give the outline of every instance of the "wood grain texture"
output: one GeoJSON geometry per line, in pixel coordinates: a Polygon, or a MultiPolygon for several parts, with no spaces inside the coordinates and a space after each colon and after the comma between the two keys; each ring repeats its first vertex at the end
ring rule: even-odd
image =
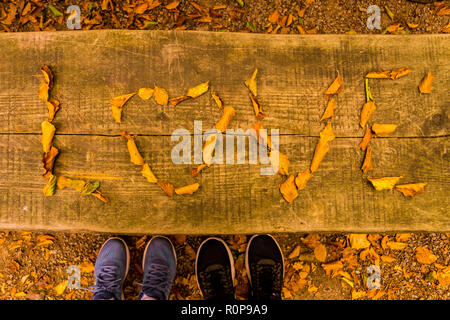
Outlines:
{"type": "Polygon", "coordinates": [[[134,234],[215,234],[275,232],[328,232],[449,231],[449,129],[450,37],[445,35],[383,36],[316,35],[312,36],[231,34],[225,33],[108,30],[104,31],[0,34],[0,229],[88,231],[134,234]],[[314,176],[292,204],[285,203],[278,189],[282,176],[260,176],[261,165],[213,165],[195,178],[190,177],[193,164],[174,165],[170,158],[173,145],[170,136],[174,129],[183,128],[193,131],[193,120],[203,120],[203,129],[211,128],[220,117],[220,112],[208,93],[194,100],[185,101],[176,106],[160,106],[135,96],[125,105],[122,125],[113,121],[108,101],[112,97],[155,85],[168,89],[171,98],[186,93],[188,88],[207,80],[227,105],[232,105],[237,112],[229,127],[247,129],[256,121],[244,83],[256,66],[258,70],[258,97],[266,116],[264,127],[281,129],[280,149],[291,161],[290,173],[295,174],[309,167],[322,125],[319,120],[327,103],[323,93],[339,72],[344,80],[343,90],[337,98],[337,107],[332,122],[337,138],[330,143],[330,151],[314,176]],[[411,199],[397,192],[376,192],[360,169],[364,156],[358,145],[364,132],[359,126],[359,114],[364,101],[364,74],[372,70],[398,68],[406,65],[415,71],[400,80],[370,80],[377,109],[371,120],[375,122],[400,124],[398,129],[388,137],[375,139],[372,143],[375,169],[370,175],[375,177],[403,175],[402,183],[427,182],[426,192],[411,199]],[[62,103],[54,122],[57,129],[54,144],[60,151],[54,174],[101,180],[101,191],[112,200],[106,205],[94,197],[84,196],[72,190],[60,190],[52,197],[44,198],[41,161],[40,124],[46,117],[46,106],[37,97],[41,77],[39,69],[41,64],[50,64],[55,76],[55,86],[51,94],[62,103]],[[159,187],[146,181],[140,174],[141,168],[130,163],[125,140],[117,134],[120,129],[137,135],[135,143],[159,180],[171,182],[177,187],[197,182],[202,186],[195,195],[167,197],[159,187]],[[432,94],[418,95],[418,83],[429,70],[435,77],[432,94]]]}

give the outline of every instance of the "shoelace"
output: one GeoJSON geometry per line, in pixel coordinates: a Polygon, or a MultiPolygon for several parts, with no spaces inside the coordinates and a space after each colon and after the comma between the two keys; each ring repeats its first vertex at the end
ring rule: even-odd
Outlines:
{"type": "Polygon", "coordinates": [[[96,283],[93,289],[94,293],[105,291],[113,293],[120,288],[121,282],[122,279],[117,277],[118,266],[103,266],[100,271],[96,279],[96,283]]]}
{"type": "Polygon", "coordinates": [[[273,264],[275,265],[267,264],[257,264],[253,265],[253,273],[255,277],[252,276],[253,286],[253,294],[255,298],[260,299],[281,299],[281,292],[282,286],[279,275],[282,272],[280,263],[273,264]]]}
{"type": "Polygon", "coordinates": [[[229,268],[221,266],[216,269],[208,271],[203,271],[198,274],[201,278],[203,286],[202,290],[206,298],[207,297],[222,298],[233,297],[233,284],[229,280],[229,276],[230,272],[229,268]]]}
{"type": "Polygon", "coordinates": [[[167,266],[156,264],[150,264],[148,274],[146,275],[142,284],[142,290],[144,293],[154,289],[158,290],[167,295],[170,287],[170,282],[168,281],[169,273],[167,266]]]}

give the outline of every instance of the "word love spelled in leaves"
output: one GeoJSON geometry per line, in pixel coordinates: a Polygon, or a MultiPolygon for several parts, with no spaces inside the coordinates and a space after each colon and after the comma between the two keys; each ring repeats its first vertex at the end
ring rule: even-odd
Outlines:
{"type": "MultiPolygon", "coordinates": [[[[286,177],[285,181],[278,186],[282,196],[289,203],[293,202],[298,196],[300,191],[306,188],[307,182],[311,179],[330,150],[329,143],[335,139],[331,121],[337,108],[336,97],[342,91],[343,80],[339,73],[324,94],[327,101],[325,109],[320,119],[326,123],[320,134],[310,166],[296,175],[289,174],[290,161],[286,155],[272,147],[270,137],[264,129],[262,121],[266,116],[257,98],[258,93],[257,80],[258,69],[255,69],[251,77],[243,83],[249,89],[249,102],[255,114],[256,121],[252,126],[251,139],[255,139],[259,145],[266,147],[266,151],[274,172],[286,177]]],[[[99,181],[88,182],[63,176],[57,177],[53,175],[54,164],[59,150],[51,144],[56,130],[52,122],[56,113],[60,109],[58,100],[50,98],[50,91],[53,86],[53,75],[48,66],[42,66],[41,70],[44,76],[44,81],[39,88],[39,98],[46,102],[49,114],[48,119],[42,123],[42,136],[44,173],[47,183],[43,190],[46,197],[55,194],[56,186],[60,189],[68,187],[76,190],[85,195],[92,195],[105,202],[109,201],[99,190],[99,181]]],[[[397,124],[384,124],[374,123],[369,127],[368,123],[376,108],[369,86],[369,79],[387,79],[396,80],[409,74],[413,71],[407,67],[393,70],[369,72],[365,77],[366,101],[361,110],[360,127],[366,128],[364,136],[359,146],[366,154],[361,168],[364,174],[373,169],[372,152],[371,142],[373,138],[389,134],[396,130],[397,124]]],[[[194,99],[206,93],[209,89],[209,80],[189,89],[185,94],[176,97],[170,98],[166,89],[156,86],[152,88],[141,88],[135,92],[114,97],[109,100],[113,119],[118,123],[122,123],[122,113],[127,102],[136,95],[143,100],[154,99],[155,103],[164,106],[170,105],[175,106],[189,99],[194,99]]],[[[171,198],[173,194],[182,195],[193,194],[199,189],[200,184],[196,183],[176,188],[170,183],[166,181],[160,181],[153,173],[148,162],[144,160],[138,149],[134,138],[124,131],[118,133],[126,139],[131,163],[142,167],[141,174],[148,182],[156,184],[171,198]]],[[[403,176],[393,177],[367,178],[377,191],[396,189],[405,196],[413,196],[425,192],[425,182],[396,185],[403,176]]],[[[217,132],[224,133],[237,112],[230,106],[226,106],[216,92],[211,91],[211,96],[223,114],[216,124],[217,132]]],[[[193,179],[203,170],[212,164],[217,141],[215,135],[211,135],[205,143],[202,149],[202,164],[192,170],[193,179]]],[[[418,87],[420,94],[428,94],[432,92],[433,75],[429,72],[422,80],[418,87]]]]}

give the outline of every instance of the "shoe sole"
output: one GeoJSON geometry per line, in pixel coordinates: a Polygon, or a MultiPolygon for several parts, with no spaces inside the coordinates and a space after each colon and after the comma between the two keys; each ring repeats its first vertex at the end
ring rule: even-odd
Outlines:
{"type": "Polygon", "coordinates": [[[169,238],[168,238],[164,236],[155,236],[151,238],[147,244],[145,249],[144,252],[142,262],[142,268],[144,271],[145,260],[146,254],[150,244],[155,238],[163,238],[169,241],[170,244],[172,248],[174,255],[175,259],[175,263],[177,266],[177,257],[175,249],[172,243],[169,238]]]}
{"type": "MultiPolygon", "coordinates": [[[[230,260],[232,277],[233,288],[234,288],[235,276],[234,258],[233,257],[231,251],[226,243],[226,242],[219,238],[215,237],[210,237],[202,242],[200,246],[197,251],[196,259],[195,264],[195,272],[197,285],[203,297],[204,297],[203,293],[200,287],[200,285],[198,279],[198,274],[197,265],[199,253],[202,247],[207,241],[212,239],[220,241],[225,247],[227,251],[230,260]]],[[[235,292],[234,295],[235,297],[235,292]]]]}
{"type": "Polygon", "coordinates": [[[283,281],[284,279],[285,269],[285,265],[284,261],[285,261],[283,253],[278,243],[274,237],[269,234],[263,234],[259,235],[253,235],[250,239],[247,246],[245,258],[245,264],[247,275],[249,282],[250,285],[252,285],[250,272],[248,258],[249,248],[253,239],[258,236],[265,235],[266,235],[273,239],[277,246],[280,252],[282,257],[283,273],[283,281]]]}
{"type": "MultiPolygon", "coordinates": [[[[126,278],[129,270],[130,262],[130,254],[129,249],[126,243],[122,238],[116,237],[112,237],[108,239],[107,240],[102,246],[100,250],[101,251],[106,243],[110,240],[116,239],[121,241],[124,245],[126,249],[127,263],[127,265],[126,270],[123,281],[124,279],[124,282],[126,278]]],[[[124,300],[124,294],[122,289],[122,300],[124,300]]]]}

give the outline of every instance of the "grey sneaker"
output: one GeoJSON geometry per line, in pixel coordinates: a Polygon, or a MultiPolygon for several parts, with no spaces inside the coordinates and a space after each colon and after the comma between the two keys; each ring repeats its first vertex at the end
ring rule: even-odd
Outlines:
{"type": "Polygon", "coordinates": [[[123,294],[122,290],[123,284],[129,269],[130,256],[128,248],[124,240],[120,238],[109,238],[103,245],[97,257],[94,270],[95,282],[93,300],[119,300],[123,299],[123,294]]]}
{"type": "Polygon", "coordinates": [[[177,263],[175,250],[171,242],[168,238],[160,236],[156,236],[149,241],[144,251],[143,264],[143,269],[144,277],[142,287],[139,295],[139,299],[152,300],[168,300],[171,288],[176,272],[176,267],[177,263]]]}

